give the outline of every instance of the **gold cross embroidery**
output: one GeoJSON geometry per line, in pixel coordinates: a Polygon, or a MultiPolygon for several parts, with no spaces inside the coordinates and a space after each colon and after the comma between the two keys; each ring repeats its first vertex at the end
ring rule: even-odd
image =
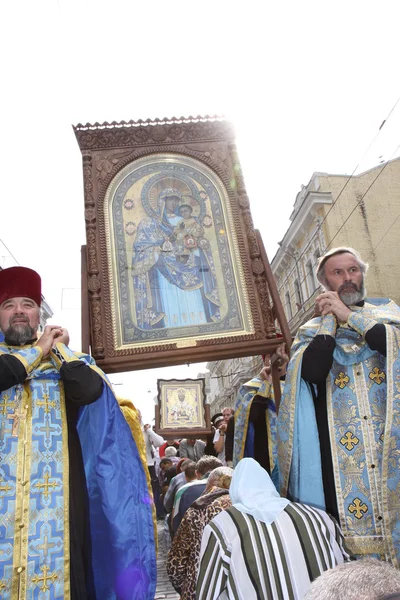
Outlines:
{"type": "Polygon", "coordinates": [[[7,410],[11,408],[12,409],[16,408],[14,402],[11,403],[7,402],[9,400],[10,396],[10,395],[3,394],[3,402],[0,403],[0,414],[4,416],[7,415],[7,410]]]}
{"type": "Polygon", "coordinates": [[[43,555],[46,560],[48,554],[48,550],[56,547],[56,543],[49,543],[48,539],[48,535],[47,532],[44,536],[44,540],[43,544],[38,545],[34,548],[37,550],[43,550],[43,555]]]}
{"type": "Polygon", "coordinates": [[[344,372],[340,372],[334,382],[336,386],[337,386],[341,389],[343,389],[350,380],[350,379],[344,372]]]}
{"type": "Polygon", "coordinates": [[[4,492],[8,492],[8,491],[12,490],[12,487],[10,486],[2,480],[0,480],[0,491],[4,492]]]}
{"type": "Polygon", "coordinates": [[[45,439],[48,440],[50,439],[52,432],[57,432],[57,427],[51,427],[50,424],[49,420],[50,418],[48,415],[46,418],[46,424],[43,426],[38,428],[38,431],[45,433],[45,439]]]}
{"type": "Polygon", "coordinates": [[[357,519],[361,519],[364,515],[362,514],[368,512],[368,508],[366,504],[362,502],[359,498],[355,498],[352,504],[350,504],[348,508],[349,512],[354,513],[354,515],[357,519]]]}
{"type": "Polygon", "coordinates": [[[2,444],[4,441],[5,435],[9,433],[12,433],[12,429],[6,428],[6,424],[5,420],[3,420],[1,421],[0,430],[0,443],[2,444]]]}
{"type": "Polygon", "coordinates": [[[345,435],[341,438],[340,443],[344,446],[346,446],[347,450],[351,451],[359,442],[359,439],[355,436],[349,431],[347,431],[345,435]]]}
{"type": "Polygon", "coordinates": [[[369,378],[379,385],[385,380],[386,376],[384,372],[380,371],[378,367],[374,367],[374,368],[369,374],[369,378]]]}
{"type": "Polygon", "coordinates": [[[49,394],[47,393],[43,393],[43,400],[36,401],[36,405],[39,407],[44,407],[44,411],[47,415],[49,413],[51,408],[56,408],[56,403],[54,400],[52,401],[49,400],[49,394]]]}
{"type": "Polygon", "coordinates": [[[58,485],[59,484],[55,481],[51,482],[49,481],[50,477],[49,473],[47,471],[44,476],[44,483],[36,483],[35,486],[36,487],[41,491],[42,491],[44,498],[47,500],[49,496],[55,489],[58,485]],[[50,492],[49,488],[53,488],[50,492]]]}
{"type": "Polygon", "coordinates": [[[47,582],[49,581],[54,584],[58,577],[57,572],[48,573],[49,568],[46,564],[40,567],[40,569],[43,573],[43,576],[34,575],[32,578],[32,582],[35,586],[39,586],[39,584],[43,584],[40,587],[41,591],[44,592],[49,591],[50,587],[47,582]]]}

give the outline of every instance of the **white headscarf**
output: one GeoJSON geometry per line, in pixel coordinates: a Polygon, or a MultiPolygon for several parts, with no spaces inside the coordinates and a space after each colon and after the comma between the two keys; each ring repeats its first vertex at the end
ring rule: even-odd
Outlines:
{"type": "Polygon", "coordinates": [[[249,514],[268,525],[273,522],[289,503],[289,500],[280,497],[268,473],[253,458],[243,458],[238,464],[234,471],[230,488],[230,495],[233,507],[242,512],[249,514]]]}

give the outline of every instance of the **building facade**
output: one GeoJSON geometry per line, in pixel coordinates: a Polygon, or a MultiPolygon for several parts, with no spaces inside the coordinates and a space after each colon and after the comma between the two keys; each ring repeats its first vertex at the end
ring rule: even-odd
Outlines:
{"type": "Polygon", "coordinates": [[[364,261],[368,262],[370,267],[366,279],[367,295],[391,298],[400,304],[400,264],[398,246],[400,235],[400,157],[353,177],[323,173],[314,173],[308,185],[303,187],[297,196],[290,219],[291,223],[271,264],[292,335],[296,333],[299,326],[311,318],[314,311],[315,299],[322,290],[315,276],[317,258],[327,250],[340,246],[350,246],[359,251],[364,261]]]}
{"type": "Polygon", "coordinates": [[[260,356],[254,356],[252,357],[236,358],[225,360],[210,362],[206,365],[209,371],[209,390],[208,401],[210,405],[211,415],[222,411],[225,406],[234,407],[237,395],[240,387],[259,373],[263,367],[263,362],[260,356]]]}

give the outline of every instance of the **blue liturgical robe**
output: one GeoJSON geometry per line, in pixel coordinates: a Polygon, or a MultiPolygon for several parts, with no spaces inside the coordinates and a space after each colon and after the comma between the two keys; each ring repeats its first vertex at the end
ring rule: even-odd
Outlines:
{"type": "Polygon", "coordinates": [[[395,566],[400,566],[400,308],[389,299],[367,299],[362,307],[354,306],[346,323],[337,323],[336,318],[331,315],[311,320],[301,327],[294,342],[278,419],[278,457],[281,494],[296,502],[307,503],[323,509],[325,504],[319,436],[311,387],[301,378],[302,362],[304,351],[316,335],[332,336],[336,343],[333,353],[333,363],[326,381],[326,400],[330,447],[331,451],[338,513],[347,546],[357,556],[371,555],[391,561],[395,566]],[[386,332],[386,357],[370,348],[364,337],[376,324],[383,324],[386,332]]]}
{"type": "Polygon", "coordinates": [[[276,444],[276,420],[277,422],[276,407],[273,398],[273,386],[268,382],[256,377],[241,386],[236,399],[234,416],[235,422],[233,454],[233,466],[236,467],[239,461],[245,457],[255,458],[255,453],[254,449],[255,437],[254,425],[250,420],[250,413],[253,402],[256,396],[264,397],[266,402],[265,419],[265,425],[267,440],[267,445],[270,471],[273,471],[276,460],[277,447],[276,444]]]}
{"type": "Polygon", "coordinates": [[[0,355],[13,355],[25,368],[28,377],[23,382],[0,393],[0,597],[4,599],[68,600],[71,596],[70,574],[69,463],[65,394],[59,372],[63,361],[70,362],[82,361],[103,378],[103,392],[97,401],[83,408],[79,420],[78,431],[81,442],[90,508],[90,529],[92,548],[93,589],[90,597],[99,600],[150,600],[154,597],[156,578],[156,561],[152,509],[145,474],[135,442],[105,376],[89,356],[72,352],[63,344],[58,343],[49,358],[43,359],[41,350],[34,346],[12,347],[0,342],[0,355]]]}

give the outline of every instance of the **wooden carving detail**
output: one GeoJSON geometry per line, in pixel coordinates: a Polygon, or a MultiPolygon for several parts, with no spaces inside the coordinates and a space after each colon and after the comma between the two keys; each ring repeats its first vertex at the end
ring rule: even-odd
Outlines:
{"type": "MultiPolygon", "coordinates": [[[[86,237],[87,294],[90,312],[91,344],[93,355],[106,372],[113,372],[194,361],[214,360],[263,352],[272,347],[276,335],[266,274],[268,267],[263,258],[251,215],[249,202],[234,140],[234,131],[229,123],[216,116],[110,123],[77,125],[74,129],[83,157],[86,237]],[[110,184],[120,171],[135,161],[156,154],[174,154],[193,158],[207,166],[221,181],[226,191],[225,198],[236,235],[235,258],[241,265],[241,283],[248,293],[246,302],[252,328],[239,330],[240,319],[233,313],[225,334],[197,338],[193,328],[193,340],[184,338],[185,343],[194,342],[190,347],[182,346],[161,336],[150,344],[140,343],[117,349],[117,337],[111,320],[115,319],[108,247],[109,232],[106,228],[105,199],[110,184]],[[230,335],[231,328],[240,334],[230,335]]],[[[118,294],[123,307],[129,306],[129,291],[123,286],[118,294]]],[[[228,275],[224,285],[231,285],[228,275]]]]}
{"type": "Polygon", "coordinates": [[[211,140],[220,140],[233,139],[233,131],[231,125],[218,116],[192,117],[187,118],[157,119],[153,120],[121,122],[86,124],[87,125],[78,124],[74,129],[81,150],[98,150],[108,148],[115,148],[128,147],[132,148],[146,144],[147,145],[169,144],[211,140]]]}
{"type": "Polygon", "coordinates": [[[100,357],[104,356],[104,347],[102,338],[101,299],[101,286],[99,278],[99,271],[97,259],[96,242],[96,209],[93,195],[92,174],[92,156],[85,154],[83,158],[84,188],[85,216],[86,226],[87,248],[88,285],[89,295],[89,304],[92,326],[92,345],[94,354],[100,357]]]}
{"type": "Polygon", "coordinates": [[[239,203],[242,213],[242,219],[245,227],[250,256],[252,260],[251,263],[261,307],[265,329],[267,337],[275,337],[276,333],[269,294],[267,281],[259,247],[249,206],[249,201],[246,192],[243,175],[240,164],[236,146],[232,143],[230,150],[234,169],[237,192],[239,203]]]}
{"type": "Polygon", "coordinates": [[[105,155],[101,155],[96,157],[95,165],[97,178],[103,183],[111,175],[116,171],[121,160],[122,159],[132,154],[131,149],[123,152],[115,152],[109,153],[105,155]]]}
{"type": "Polygon", "coordinates": [[[217,166],[219,170],[229,176],[229,154],[227,150],[226,144],[221,143],[209,144],[200,144],[186,144],[184,149],[196,152],[199,158],[205,162],[210,162],[214,167],[217,166]]]}

